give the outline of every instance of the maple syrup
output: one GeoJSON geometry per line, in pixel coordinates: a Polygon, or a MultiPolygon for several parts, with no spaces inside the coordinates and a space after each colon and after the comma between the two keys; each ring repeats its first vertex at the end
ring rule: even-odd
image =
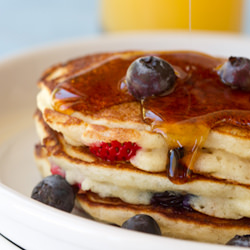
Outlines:
{"type": "Polygon", "coordinates": [[[192,171],[193,165],[211,129],[216,126],[223,124],[231,124],[240,127],[248,127],[250,123],[250,93],[239,90],[234,90],[227,86],[221,81],[216,69],[226,60],[212,57],[203,54],[189,51],[177,51],[175,52],[135,53],[131,53],[130,56],[118,56],[99,65],[90,69],[82,74],[74,76],[58,85],[53,93],[52,100],[52,104],[55,110],[67,114],[71,114],[76,111],[81,112],[85,115],[90,115],[99,112],[104,109],[119,104],[137,101],[134,97],[128,93],[124,81],[127,70],[129,66],[136,58],[146,55],[155,55],[169,62],[175,70],[178,77],[174,91],[168,95],[145,99],[141,104],[142,112],[142,118],[146,123],[151,125],[153,131],[162,134],[168,144],[170,149],[181,147],[185,148],[185,156],[180,159],[179,168],[175,166],[175,169],[168,168],[167,173],[168,177],[175,183],[183,183],[192,179],[192,171]]]}

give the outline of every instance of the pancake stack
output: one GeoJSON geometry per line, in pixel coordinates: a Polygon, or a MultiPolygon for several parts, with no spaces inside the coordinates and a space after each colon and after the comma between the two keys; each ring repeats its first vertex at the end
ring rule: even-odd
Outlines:
{"type": "Polygon", "coordinates": [[[44,72],[38,84],[40,91],[37,97],[37,110],[34,117],[40,141],[35,148],[35,159],[43,177],[56,173],[64,176],[69,183],[78,185],[77,205],[96,220],[119,225],[136,214],[147,214],[153,217],[159,225],[164,236],[223,244],[235,236],[250,233],[250,137],[250,111],[249,92],[227,86],[221,79],[219,71],[226,60],[191,51],[156,52],[129,51],[113,53],[102,53],[86,56],[53,66],[44,72]],[[138,100],[129,92],[126,77],[127,71],[132,62],[143,56],[154,56],[164,59],[172,66],[176,75],[176,83],[171,93],[138,100]]]}

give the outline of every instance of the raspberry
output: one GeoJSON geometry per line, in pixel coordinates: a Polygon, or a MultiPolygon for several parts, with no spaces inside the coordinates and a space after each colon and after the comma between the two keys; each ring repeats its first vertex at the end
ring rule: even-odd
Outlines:
{"type": "Polygon", "coordinates": [[[52,175],[59,175],[63,177],[64,179],[65,177],[65,171],[63,169],[56,165],[52,164],[51,168],[50,172],[51,170],[52,175]]]}
{"type": "Polygon", "coordinates": [[[121,143],[117,141],[113,141],[109,143],[102,142],[99,144],[94,144],[90,146],[90,152],[100,158],[106,161],[129,161],[132,157],[136,155],[137,150],[138,150],[142,147],[139,147],[136,143],[128,142],[121,143]]]}
{"type": "MultiPolygon", "coordinates": [[[[52,175],[59,175],[64,178],[66,177],[65,171],[60,167],[54,164],[52,164],[50,171],[52,175]]],[[[74,185],[71,186],[76,190],[79,189],[81,189],[81,183],[76,182],[74,185]]]]}

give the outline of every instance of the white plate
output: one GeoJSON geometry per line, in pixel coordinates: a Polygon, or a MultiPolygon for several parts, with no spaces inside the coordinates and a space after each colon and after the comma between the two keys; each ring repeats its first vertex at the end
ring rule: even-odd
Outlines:
{"type": "Polygon", "coordinates": [[[2,236],[0,234],[0,242],[1,250],[20,250],[20,248],[14,244],[12,243],[8,240],[2,236]]]}
{"type": "Polygon", "coordinates": [[[35,98],[37,91],[36,82],[43,70],[52,64],[93,52],[133,49],[162,50],[196,50],[220,56],[250,56],[250,39],[236,36],[212,34],[164,33],[159,33],[124,34],[108,36],[102,36],[91,39],[86,39],[51,45],[47,47],[37,48],[22,54],[9,57],[0,61],[0,112],[1,116],[0,133],[0,232],[14,242],[26,249],[80,249],[114,249],[118,250],[139,249],[149,250],[182,249],[229,249],[229,247],[172,239],[129,231],[95,222],[75,215],[65,213],[37,202],[29,198],[32,189],[40,178],[33,160],[33,146],[37,140],[32,120],[32,114],[35,109],[35,98]]]}

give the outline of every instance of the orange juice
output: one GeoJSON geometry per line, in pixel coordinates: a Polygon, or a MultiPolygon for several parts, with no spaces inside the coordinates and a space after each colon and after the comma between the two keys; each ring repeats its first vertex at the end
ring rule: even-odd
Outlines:
{"type": "Polygon", "coordinates": [[[242,24],[242,16],[244,0],[101,0],[101,6],[102,24],[105,31],[138,30],[167,29],[190,29],[190,25],[192,30],[208,30],[225,31],[240,32],[242,24]]]}

